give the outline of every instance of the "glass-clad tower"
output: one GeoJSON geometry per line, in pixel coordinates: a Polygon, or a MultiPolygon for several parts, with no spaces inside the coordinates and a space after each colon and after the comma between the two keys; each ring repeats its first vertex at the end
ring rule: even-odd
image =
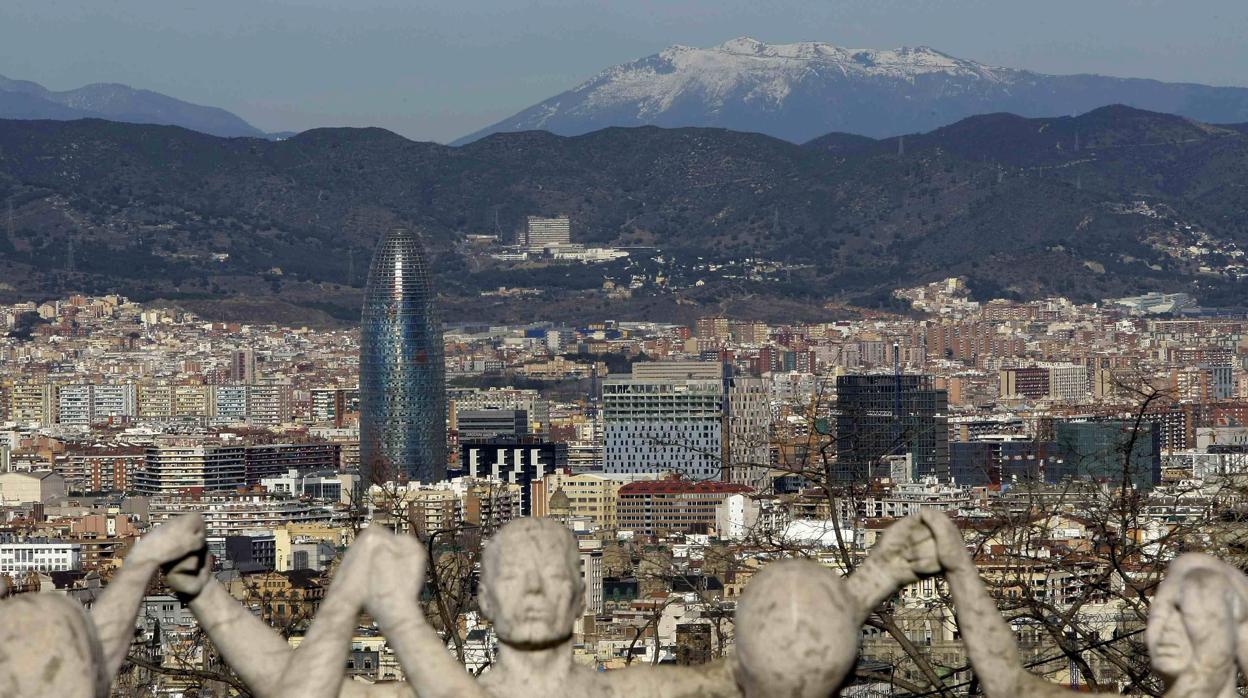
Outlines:
{"type": "Polygon", "coordinates": [[[435,482],[446,478],[445,378],[442,333],[435,311],[428,261],[417,235],[402,228],[388,232],[375,250],[366,287],[361,326],[360,389],[360,459],[363,484],[396,479],[404,475],[412,481],[435,482]]]}

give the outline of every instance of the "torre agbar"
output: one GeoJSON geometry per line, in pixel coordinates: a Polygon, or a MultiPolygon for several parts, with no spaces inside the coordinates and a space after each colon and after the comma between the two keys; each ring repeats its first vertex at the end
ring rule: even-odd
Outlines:
{"type": "Polygon", "coordinates": [[[435,311],[428,261],[417,235],[404,229],[392,229],[379,244],[371,262],[362,314],[360,372],[360,462],[364,485],[405,477],[410,480],[428,483],[446,479],[445,378],[442,333],[435,311]]]}

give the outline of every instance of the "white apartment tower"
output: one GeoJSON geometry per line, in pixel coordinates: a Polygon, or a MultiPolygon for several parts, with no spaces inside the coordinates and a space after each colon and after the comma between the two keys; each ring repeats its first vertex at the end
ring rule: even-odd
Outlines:
{"type": "Polygon", "coordinates": [[[570,219],[566,216],[562,216],[550,218],[534,216],[528,216],[522,246],[532,250],[541,250],[552,247],[566,246],[570,244],[570,219]]]}

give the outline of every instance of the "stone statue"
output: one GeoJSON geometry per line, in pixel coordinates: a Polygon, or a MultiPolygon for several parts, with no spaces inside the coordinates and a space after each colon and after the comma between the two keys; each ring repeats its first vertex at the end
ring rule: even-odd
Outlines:
{"type": "MultiPolygon", "coordinates": [[[[577,542],[570,531],[553,519],[519,519],[504,526],[484,547],[479,603],[501,642],[497,661],[479,680],[465,672],[427,621],[418,600],[428,561],[420,541],[375,527],[362,533],[346,554],[318,614],[297,650],[226,593],[210,574],[202,520],[196,515],[177,518],[142,537],[88,616],[78,604],[60,595],[27,594],[8,599],[5,577],[0,577],[0,698],[106,696],[134,636],[136,614],[150,578],[162,568],[171,587],[183,596],[230,666],[258,698],[384,696],[436,698],[697,696],[815,698],[835,694],[854,668],[862,623],[881,602],[916,579],[944,571],[969,657],[987,698],[1067,695],[1069,690],[1029,673],[1021,664],[1014,635],[985,589],[957,527],[941,513],[926,511],[892,525],[856,572],[844,578],[811,561],[787,560],[767,565],[753,578],[737,607],[734,655],[701,667],[635,666],[621,671],[597,672],[572,660],[573,626],[586,608],[577,542]],[[372,685],[343,681],[351,636],[364,608],[378,621],[407,676],[406,682],[372,685]]],[[[1167,695],[1176,698],[1234,698],[1238,671],[1248,668],[1248,576],[1208,555],[1187,554],[1174,561],[1157,591],[1146,632],[1152,667],[1168,681],[1167,695]]]]}
{"type": "MultiPolygon", "coordinates": [[[[425,576],[424,550],[413,540],[420,553],[404,557],[413,551],[400,549],[396,537],[380,528],[364,530],[347,552],[310,628],[297,649],[292,649],[289,643],[237,601],[211,576],[211,566],[202,558],[189,558],[168,573],[168,584],[187,599],[201,626],[233,671],[257,698],[323,698],[367,696],[412,696],[410,689],[398,683],[370,685],[344,681],[346,661],[360,613],[371,596],[397,607],[415,606],[425,576]],[[410,602],[399,597],[410,596],[410,602]]],[[[431,630],[432,637],[422,647],[428,665],[465,676],[460,685],[475,689],[475,685],[431,630]]]]}
{"type": "MultiPolygon", "coordinates": [[[[202,555],[205,547],[203,520],[196,514],[174,519],[140,538],[89,613],[85,613],[81,605],[63,595],[30,593],[0,600],[0,698],[30,698],[36,696],[56,696],[60,698],[105,698],[134,638],[136,617],[150,579],[162,567],[196,554],[202,555]]],[[[5,596],[4,582],[0,579],[0,597],[5,596]]]]}
{"type": "MultiPolygon", "coordinates": [[[[751,697],[821,695],[815,687],[825,684],[835,687],[843,680],[857,655],[859,626],[876,606],[902,586],[939,569],[932,538],[917,519],[902,521],[888,532],[863,566],[845,582],[813,562],[770,565],[747,588],[734,630],[739,656],[697,667],[635,666],[620,671],[598,672],[573,662],[572,643],[574,622],[584,611],[584,590],[576,541],[568,529],[552,519],[528,518],[507,523],[487,544],[483,554],[480,602],[482,612],[492,621],[500,643],[498,662],[480,680],[490,696],[746,696],[751,697]],[[797,596],[817,604],[812,609],[793,602],[797,596]],[[811,589],[789,587],[794,582],[811,585],[811,589]],[[825,662],[831,657],[838,658],[830,668],[825,662]]],[[[413,682],[420,695],[425,696],[424,684],[413,682]]]]}
{"type": "Polygon", "coordinates": [[[1151,666],[1169,682],[1166,696],[1181,698],[1229,698],[1236,696],[1237,668],[1248,671],[1248,579],[1237,569],[1208,555],[1192,553],[1178,557],[1168,568],[1155,596],[1146,628],[1146,638],[1151,666]]]}
{"type": "MultiPolygon", "coordinates": [[[[1166,695],[1187,698],[1230,698],[1235,695],[1237,660],[1241,668],[1248,665],[1248,580],[1236,569],[1204,554],[1187,554],[1170,564],[1151,607],[1146,633],[1151,665],[1170,683],[1166,695]]],[[[1028,672],[1021,664],[1013,631],[1003,619],[994,600],[988,595],[958,528],[941,513],[925,511],[920,515],[936,540],[937,554],[949,585],[961,631],[972,666],[987,698],[1016,698],[1020,696],[1068,696],[1071,691],[1028,672]]]]}
{"type": "Polygon", "coordinates": [[[422,698],[603,696],[740,697],[825,695],[845,678],[858,651],[858,630],[868,613],[900,587],[939,569],[932,537],[917,519],[908,519],[892,527],[859,570],[846,581],[812,562],[790,562],[770,566],[748,587],[735,633],[741,656],[698,667],[636,666],[621,671],[599,672],[573,661],[573,626],[586,608],[577,542],[569,530],[553,519],[527,518],[509,522],[484,546],[479,604],[483,613],[492,623],[500,643],[498,661],[477,681],[462,668],[427,621],[418,601],[428,557],[419,540],[375,528],[364,531],[349,550],[308,634],[296,651],[233,599],[201,569],[189,564],[170,575],[170,585],[191,598],[190,607],[232,668],[258,697],[418,695],[422,698]],[[361,607],[375,618],[408,677],[405,685],[341,683],[347,648],[361,607]]]}
{"type": "Polygon", "coordinates": [[[509,522],[487,543],[483,553],[480,604],[482,612],[492,622],[500,644],[497,662],[480,680],[488,694],[497,698],[508,696],[740,696],[729,663],[722,661],[699,667],[669,667],[633,666],[620,671],[600,672],[574,662],[572,648],[574,623],[585,611],[585,590],[580,568],[578,544],[570,531],[554,519],[530,518],[509,522]]]}
{"type": "Polygon", "coordinates": [[[898,521],[887,529],[866,560],[853,574],[843,579],[826,567],[807,560],[785,560],[768,564],[749,583],[739,603],[735,620],[738,681],[747,697],[824,698],[834,694],[849,677],[857,659],[861,628],[871,611],[903,586],[940,571],[933,538],[919,520],[913,517],[898,521]]]}
{"type": "Polygon", "coordinates": [[[919,516],[934,538],[937,556],[950,590],[960,631],[971,663],[986,698],[1012,698],[1069,694],[1068,689],[1030,673],[1022,665],[1013,631],[1003,618],[996,604],[985,588],[958,528],[942,513],[924,509],[919,516]]]}

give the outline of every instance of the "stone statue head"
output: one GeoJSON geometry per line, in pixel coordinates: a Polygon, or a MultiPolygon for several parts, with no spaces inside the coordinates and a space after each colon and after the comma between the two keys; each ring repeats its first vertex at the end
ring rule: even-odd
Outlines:
{"type": "Polygon", "coordinates": [[[535,649],[557,645],[572,636],[575,622],[585,609],[585,588],[581,574],[578,545],[572,533],[556,520],[543,518],[523,518],[507,523],[486,544],[483,554],[481,590],[479,597],[482,612],[493,624],[500,641],[508,645],[535,649]]]}
{"type": "Polygon", "coordinates": [[[846,586],[833,572],[814,562],[803,560],[783,560],[766,565],[749,583],[737,607],[735,626],[738,682],[748,698],[763,696],[792,696],[796,698],[827,698],[842,684],[855,664],[859,644],[861,613],[846,586]]]}
{"type": "Polygon", "coordinates": [[[109,695],[110,677],[101,676],[102,650],[94,629],[80,605],[66,597],[46,594],[20,594],[0,602],[0,679],[0,696],[55,696],[67,698],[86,698],[109,695]]]}
{"type": "Polygon", "coordinates": [[[1151,666],[1173,685],[1183,684],[1188,689],[1210,696],[1234,690],[1237,664],[1245,668],[1248,654],[1248,582],[1239,571],[1208,555],[1187,553],[1169,566],[1152,604],[1146,631],[1151,666]]]}

